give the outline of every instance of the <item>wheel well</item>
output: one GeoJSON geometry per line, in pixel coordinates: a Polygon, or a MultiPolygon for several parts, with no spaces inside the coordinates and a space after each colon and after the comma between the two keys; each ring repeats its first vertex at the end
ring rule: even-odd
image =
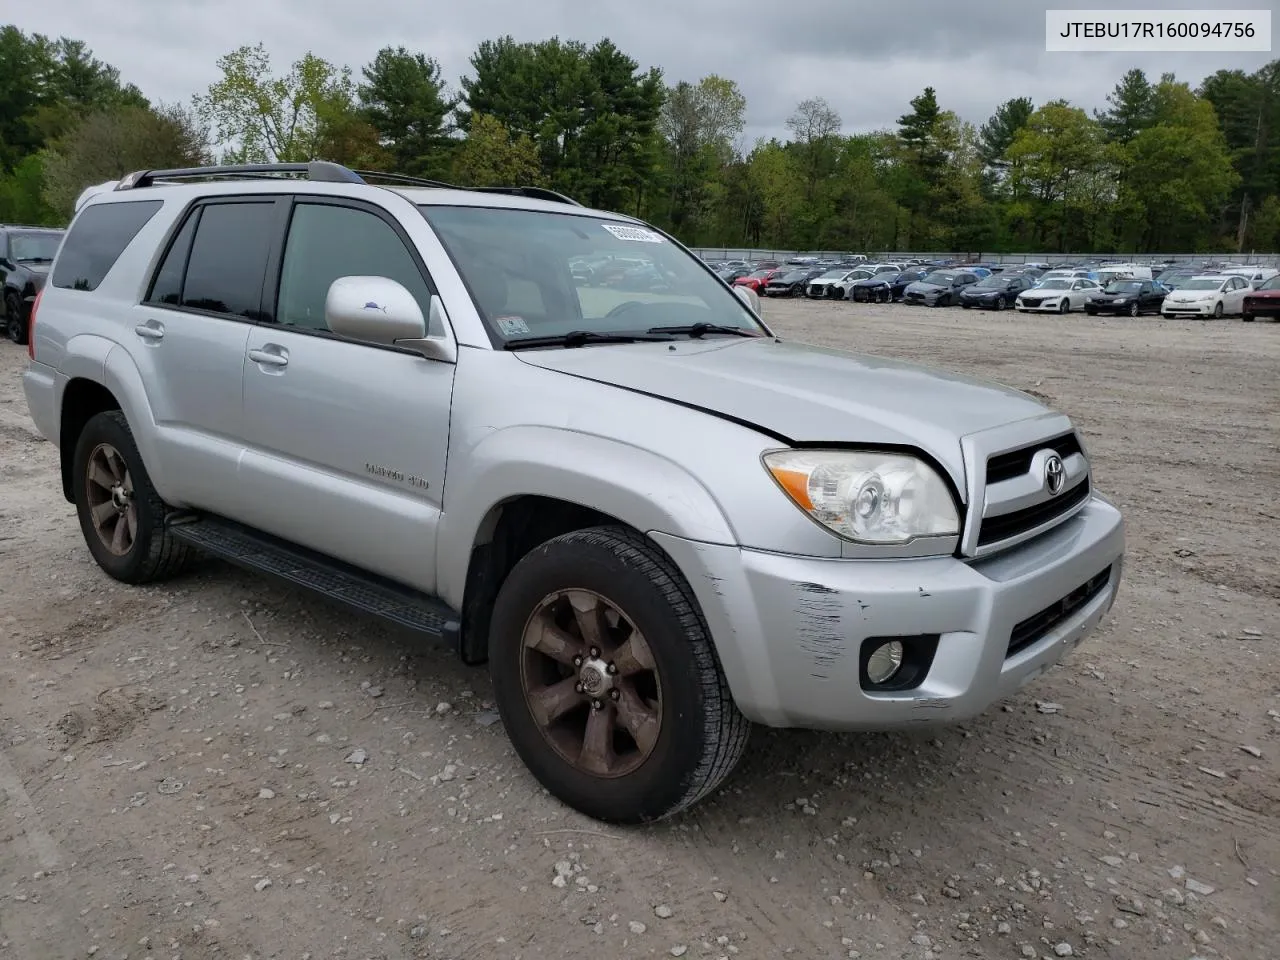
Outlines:
{"type": "Polygon", "coordinates": [[[462,659],[469,664],[480,664],[487,660],[489,627],[492,608],[503,582],[519,560],[540,544],[566,533],[595,526],[623,524],[617,518],[581,505],[542,496],[522,496],[502,502],[491,509],[480,525],[469,563],[462,612],[462,632],[459,648],[462,659]]]}
{"type": "Polygon", "coordinates": [[[84,427],[93,416],[104,411],[121,409],[120,404],[109,390],[100,384],[84,378],[75,378],[69,382],[63,394],[59,432],[59,441],[62,483],[64,496],[69,502],[73,502],[72,483],[72,467],[77,441],[84,427]]]}

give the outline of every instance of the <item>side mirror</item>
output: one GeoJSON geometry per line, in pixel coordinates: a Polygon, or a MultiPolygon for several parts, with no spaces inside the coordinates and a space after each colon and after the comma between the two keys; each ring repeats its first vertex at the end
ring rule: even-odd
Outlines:
{"type": "Polygon", "coordinates": [[[762,302],[756,291],[747,286],[741,285],[735,285],[733,288],[734,293],[758,316],[763,316],[762,302]]]}
{"type": "Polygon", "coordinates": [[[447,335],[447,318],[439,296],[431,296],[430,327],[416,299],[402,284],[389,278],[377,276],[345,276],[332,281],[326,297],[325,310],[326,325],[332,332],[351,339],[412,349],[429,358],[454,362],[457,353],[447,335]]]}

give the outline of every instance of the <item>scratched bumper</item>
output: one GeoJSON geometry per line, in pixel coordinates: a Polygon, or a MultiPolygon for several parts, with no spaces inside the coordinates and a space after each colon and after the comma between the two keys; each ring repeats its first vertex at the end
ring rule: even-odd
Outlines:
{"type": "Polygon", "coordinates": [[[952,557],[881,561],[816,559],[770,554],[652,534],[686,574],[703,609],[736,702],[749,719],[771,726],[840,730],[882,730],[970,719],[1058,662],[1097,626],[1114,602],[1120,580],[1125,541],[1120,511],[1096,495],[1076,517],[1037,539],[993,557],[968,564],[952,557]],[[917,688],[896,692],[867,692],[859,686],[859,649],[864,638],[938,634],[937,652],[917,688]],[[1071,594],[1110,567],[1110,576],[1104,588],[1027,646],[1009,657],[1009,641],[1015,627],[1071,594]]]}

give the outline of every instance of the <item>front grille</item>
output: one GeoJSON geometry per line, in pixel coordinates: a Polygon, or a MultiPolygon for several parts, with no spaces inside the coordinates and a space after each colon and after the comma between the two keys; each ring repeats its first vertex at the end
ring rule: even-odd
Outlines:
{"type": "Polygon", "coordinates": [[[1006,481],[1028,472],[1034,455],[1041,449],[1054,449],[1063,460],[1074,454],[1083,452],[1078,438],[1074,431],[1063,435],[1012,451],[991,457],[987,460],[986,483],[991,484],[1006,481]]]}
{"type": "Polygon", "coordinates": [[[1049,522],[1085,501],[1090,496],[1090,483],[1087,477],[1061,496],[1006,514],[985,517],[982,522],[978,538],[978,546],[982,547],[1014,537],[1049,522]]]}
{"type": "Polygon", "coordinates": [[[1094,598],[1107,586],[1113,569],[1109,566],[1063,598],[1017,624],[1012,630],[1007,649],[1006,658],[1011,657],[1040,640],[1068,618],[1074,611],[1094,598]]]}

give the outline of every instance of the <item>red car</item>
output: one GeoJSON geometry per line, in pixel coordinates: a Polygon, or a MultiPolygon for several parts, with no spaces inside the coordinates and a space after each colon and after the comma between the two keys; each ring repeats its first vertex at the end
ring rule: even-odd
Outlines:
{"type": "Polygon", "coordinates": [[[1257,317],[1270,317],[1280,319],[1280,275],[1270,278],[1244,297],[1242,307],[1242,320],[1248,322],[1252,321],[1257,317]]]}
{"type": "Polygon", "coordinates": [[[740,285],[749,287],[762,297],[765,293],[765,287],[770,277],[780,272],[779,268],[758,269],[748,275],[735,280],[733,285],[740,285]]]}

